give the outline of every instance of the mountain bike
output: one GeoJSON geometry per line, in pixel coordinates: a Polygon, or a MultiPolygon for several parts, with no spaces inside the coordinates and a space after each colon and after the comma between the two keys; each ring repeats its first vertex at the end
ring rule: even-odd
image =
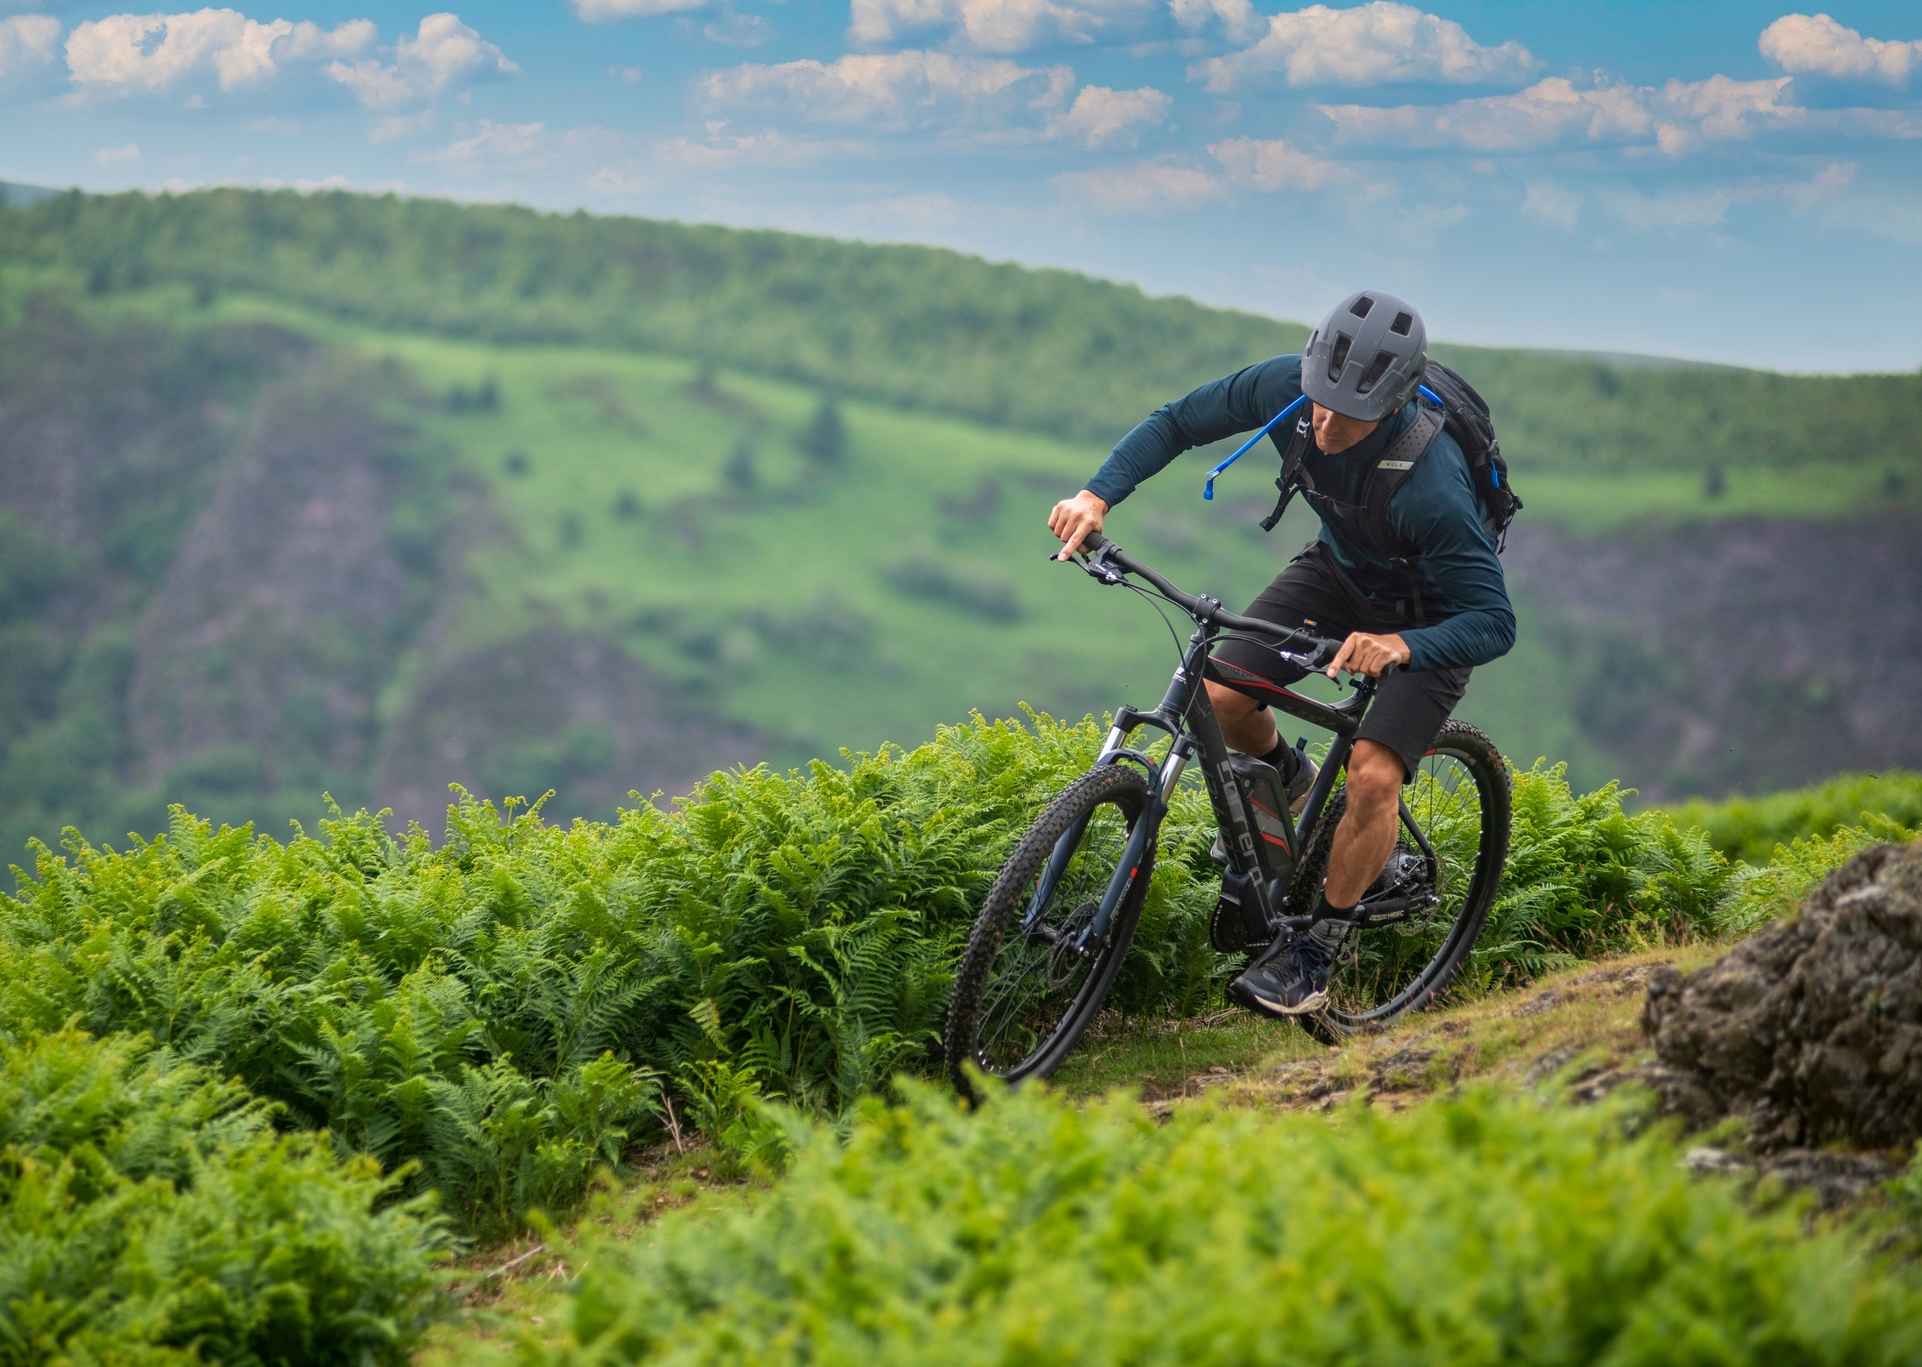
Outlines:
{"type": "MultiPolygon", "coordinates": [[[[1281,933],[1306,934],[1343,807],[1342,769],[1379,682],[1351,676],[1352,695],[1329,704],[1288,689],[1268,704],[1334,735],[1296,822],[1280,794],[1269,766],[1229,751],[1203,683],[1211,653],[1223,640],[1252,638],[1309,674],[1325,669],[1341,643],[1227,611],[1217,598],[1187,594],[1098,532],[1087,537],[1075,562],[1097,581],[1176,606],[1195,624],[1160,704],[1146,712],[1123,705],[1092,768],[1053,799],[1014,848],[986,896],[960,962],[944,1035],[944,1054],[957,1087],[971,1092],[964,1065],[1012,1082],[1049,1075],[1067,1057],[1113,988],[1135,932],[1157,856],[1157,838],[1186,765],[1197,759],[1219,830],[1222,893],[1211,928],[1213,945],[1224,952],[1257,953],[1281,933]],[[1169,749],[1158,759],[1131,741],[1143,727],[1167,733],[1169,749]]],[[[1332,1043],[1422,1007],[1448,988],[1465,961],[1488,914],[1506,858],[1510,823],[1509,768],[1492,741],[1477,728],[1451,720],[1444,725],[1400,799],[1399,838],[1384,873],[1344,919],[1352,922],[1323,1009],[1298,1019],[1312,1035],[1332,1043]]]]}

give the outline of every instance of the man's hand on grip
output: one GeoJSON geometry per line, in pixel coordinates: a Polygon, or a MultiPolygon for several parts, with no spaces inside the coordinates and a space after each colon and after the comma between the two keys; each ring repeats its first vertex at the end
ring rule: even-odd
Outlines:
{"type": "Polygon", "coordinates": [[[1056,557],[1057,561],[1069,559],[1089,533],[1102,530],[1109,503],[1084,488],[1074,497],[1056,502],[1050,514],[1048,524],[1051,532],[1065,544],[1056,557]]]}
{"type": "Polygon", "coordinates": [[[1334,680],[1342,670],[1378,678],[1387,667],[1407,665],[1411,657],[1411,651],[1399,634],[1376,634],[1356,632],[1348,636],[1334,659],[1326,668],[1327,677],[1334,680]]]}

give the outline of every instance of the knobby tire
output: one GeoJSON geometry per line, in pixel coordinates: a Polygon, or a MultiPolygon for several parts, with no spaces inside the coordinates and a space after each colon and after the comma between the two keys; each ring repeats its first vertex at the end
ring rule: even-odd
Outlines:
{"type": "Polygon", "coordinates": [[[1107,941],[1093,958],[1091,971],[1051,1025],[1044,1021],[1039,1042],[1015,1063],[992,1066],[978,1054],[985,1005],[994,1003],[997,960],[1010,932],[1019,933],[1036,885],[1061,837],[1085,817],[1094,818],[1102,807],[1112,805],[1122,814],[1129,834],[1148,811],[1150,792],[1146,776],[1132,765],[1106,763],[1075,780],[1054,799],[1015,846],[986,897],[961,959],[944,1035],[944,1053],[952,1079],[965,1096],[974,1094],[963,1067],[969,1063],[1011,1083],[1048,1075],[1068,1056],[1107,996],[1132,939],[1152,873],[1156,850],[1152,837],[1132,881],[1116,907],[1107,941]]]}

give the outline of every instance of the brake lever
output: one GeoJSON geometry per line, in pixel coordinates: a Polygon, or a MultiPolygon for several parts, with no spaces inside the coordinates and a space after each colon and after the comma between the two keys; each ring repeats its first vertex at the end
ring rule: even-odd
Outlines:
{"type": "MultiPolygon", "coordinates": [[[[1092,554],[1080,550],[1071,560],[1097,581],[1110,586],[1123,584],[1123,574],[1106,564],[1106,556],[1110,546],[1106,543],[1092,554]]],[[[1059,560],[1059,551],[1048,554],[1050,562],[1059,560]]]]}

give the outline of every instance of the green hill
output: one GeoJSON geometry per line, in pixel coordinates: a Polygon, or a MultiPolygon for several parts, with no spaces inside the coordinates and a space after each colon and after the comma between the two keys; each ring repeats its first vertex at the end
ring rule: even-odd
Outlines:
{"type": "MultiPolygon", "coordinates": [[[[0,848],[72,820],[104,835],[159,826],[167,798],[233,819],[312,817],[322,789],[437,825],[449,780],[491,793],[561,790],[551,814],[607,814],[630,788],[681,790],[707,768],[919,737],[974,708],[1005,715],[1022,699],[1067,714],[1156,697],[1175,658],[1166,633],[1139,602],[1044,561],[1046,507],[1085,480],[1115,436],[1157,403],[1222,370],[1300,342],[1302,329],[1064,274],[990,265],[950,253],[511,209],[328,195],[222,191],[175,197],[61,195],[0,214],[0,518],[0,848]]],[[[1623,772],[1667,796],[1800,782],[1839,767],[1922,762],[1922,704],[1898,693],[1877,709],[1837,709],[1835,657],[1873,623],[1879,668],[1922,664],[1919,624],[1865,622],[1877,584],[1916,574],[1915,376],[1803,378],[1561,355],[1443,348],[1490,395],[1527,504],[1508,558],[1524,636],[1514,656],[1479,674],[1466,707],[1520,761],[1555,754],[1586,784],[1623,772]]],[[[1301,510],[1269,540],[1252,525],[1268,504],[1272,458],[1255,455],[1202,504],[1198,458],[1172,470],[1118,512],[1111,530],[1189,586],[1245,599],[1311,531],[1301,510]]]]}
{"type": "MultiPolygon", "coordinates": [[[[757,371],[886,402],[1105,445],[1145,410],[1202,379],[1303,343],[1304,326],[1210,308],[1056,270],[1032,270],[928,248],[847,244],[789,234],[385,197],[221,190],[185,195],[57,196],[0,221],[0,259],[31,279],[35,272],[104,289],[172,284],[264,294],[354,323],[506,344],[577,343],[674,355],[757,371]]],[[[1723,367],[1629,364],[1555,353],[1440,346],[1436,354],[1473,376],[1502,418],[1505,436],[1534,466],[1694,468],[1715,460],[1777,467],[1909,446],[1922,376],[1791,378],[1723,367]]],[[[1277,308],[1311,315],[1327,301],[1276,300],[1277,308]]]]}

